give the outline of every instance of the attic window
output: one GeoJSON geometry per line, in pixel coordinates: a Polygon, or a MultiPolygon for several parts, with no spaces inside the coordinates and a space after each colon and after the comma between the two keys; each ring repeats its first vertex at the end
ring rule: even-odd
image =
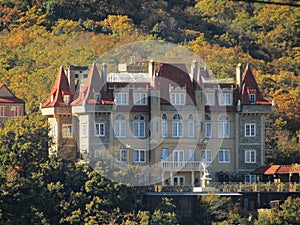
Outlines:
{"type": "Polygon", "coordinates": [[[171,104],[174,105],[185,105],[185,93],[172,93],[170,94],[171,104]]]}
{"type": "Polygon", "coordinates": [[[256,94],[249,94],[249,100],[251,104],[256,104],[256,94]]]}
{"type": "Polygon", "coordinates": [[[219,100],[218,98],[219,102],[219,105],[226,106],[232,105],[232,93],[219,93],[219,100]]]}
{"type": "Polygon", "coordinates": [[[99,93],[95,93],[94,96],[95,99],[97,104],[100,104],[101,100],[101,94],[99,93]]]}
{"type": "Polygon", "coordinates": [[[64,97],[64,101],[66,105],[70,105],[70,95],[65,95],[64,97]]]}
{"type": "Polygon", "coordinates": [[[50,102],[53,102],[54,98],[54,96],[52,94],[50,97],[50,102]]]}

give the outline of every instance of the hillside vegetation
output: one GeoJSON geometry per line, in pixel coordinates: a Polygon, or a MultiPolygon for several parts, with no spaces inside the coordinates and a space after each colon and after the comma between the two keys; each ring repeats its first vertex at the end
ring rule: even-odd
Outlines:
{"type": "Polygon", "coordinates": [[[249,62],[266,97],[275,101],[274,113],[268,118],[271,130],[267,139],[267,162],[287,164],[300,161],[299,145],[300,125],[300,7],[283,6],[220,0],[174,0],[170,1],[158,0],[113,1],[105,0],[0,0],[0,82],[5,83],[14,91],[16,95],[26,101],[26,110],[28,114],[39,111],[39,104],[46,99],[58,69],[62,65],[89,65],[98,57],[112,48],[131,42],[141,40],[163,40],[179,44],[190,49],[203,58],[214,73],[219,78],[234,77],[236,64],[240,62],[244,65],[249,62]]]}

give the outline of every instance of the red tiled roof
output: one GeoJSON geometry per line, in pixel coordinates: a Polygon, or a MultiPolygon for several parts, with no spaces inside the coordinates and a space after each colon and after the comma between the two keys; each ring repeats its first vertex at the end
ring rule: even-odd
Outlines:
{"type": "Polygon", "coordinates": [[[50,95],[45,103],[43,103],[42,107],[45,108],[45,107],[62,106],[67,106],[67,105],[64,101],[64,96],[66,95],[70,95],[70,102],[72,102],[72,99],[74,94],[70,92],[69,87],[69,85],[67,77],[65,74],[63,67],[61,67],[59,71],[55,81],[52,87],[52,91],[51,89],[50,95]],[[52,97],[52,102],[51,99],[51,95],[52,97]]]}
{"type": "Polygon", "coordinates": [[[276,174],[277,170],[279,169],[280,165],[271,165],[273,166],[269,166],[269,168],[263,173],[266,175],[272,175],[276,174]]]}
{"type": "Polygon", "coordinates": [[[158,88],[160,89],[161,97],[161,104],[169,104],[170,101],[169,96],[169,87],[171,84],[174,88],[179,87],[185,87],[188,95],[186,99],[186,104],[195,104],[195,89],[192,81],[189,74],[185,72],[177,67],[170,64],[165,63],[161,63],[159,67],[157,77],[158,75],[158,88]]]}
{"type": "Polygon", "coordinates": [[[268,175],[281,174],[286,174],[290,173],[291,169],[292,169],[293,165],[272,165],[270,166],[262,166],[258,168],[254,171],[251,173],[254,174],[268,175]]]}
{"type": "Polygon", "coordinates": [[[248,64],[247,65],[244,71],[242,79],[241,96],[241,100],[242,104],[246,105],[250,105],[251,103],[249,97],[249,96],[251,93],[256,94],[256,104],[261,105],[263,105],[268,104],[268,105],[272,104],[272,103],[265,99],[263,97],[258,87],[258,85],[250,68],[248,64]]]}
{"type": "Polygon", "coordinates": [[[292,167],[291,165],[284,165],[280,166],[276,173],[279,174],[288,174],[290,171],[292,167]]]}
{"type": "Polygon", "coordinates": [[[26,102],[21,99],[17,98],[5,84],[0,84],[0,89],[4,88],[8,90],[10,92],[11,96],[0,96],[0,103],[15,103],[26,104],[24,103],[26,102]]]}

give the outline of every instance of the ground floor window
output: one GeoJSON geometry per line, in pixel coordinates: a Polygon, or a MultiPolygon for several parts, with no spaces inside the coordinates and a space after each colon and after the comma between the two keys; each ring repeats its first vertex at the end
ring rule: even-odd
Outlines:
{"type": "Polygon", "coordinates": [[[256,181],[256,175],[249,174],[251,175],[245,175],[244,178],[244,182],[247,183],[255,183],[256,181]]]}
{"type": "Polygon", "coordinates": [[[134,162],[137,163],[145,163],[146,161],[146,150],[144,149],[135,149],[134,152],[134,162]]]}
{"type": "Polygon", "coordinates": [[[174,176],[173,178],[173,182],[174,186],[182,186],[180,187],[185,186],[185,177],[183,176],[174,176]]]}

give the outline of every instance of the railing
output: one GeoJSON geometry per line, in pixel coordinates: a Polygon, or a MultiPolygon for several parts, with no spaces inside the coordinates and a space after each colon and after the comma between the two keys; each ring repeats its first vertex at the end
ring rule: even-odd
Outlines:
{"type": "Polygon", "coordinates": [[[239,182],[241,183],[212,183],[212,186],[221,191],[222,192],[300,192],[300,183],[289,182],[281,183],[275,183],[271,182],[263,183],[245,183],[239,182]]]}
{"type": "MultiPolygon", "coordinates": [[[[224,182],[225,183],[219,182],[213,182],[208,186],[214,188],[216,192],[271,192],[300,192],[300,183],[292,183],[294,182],[286,183],[278,183],[276,184],[271,182],[265,183],[252,183],[232,182],[228,183],[224,182]]],[[[181,187],[177,186],[163,185],[154,185],[149,188],[149,191],[160,192],[191,192],[193,189],[193,187],[187,186],[181,187]]]]}
{"type": "Polygon", "coordinates": [[[203,169],[201,162],[202,161],[162,161],[161,163],[161,167],[165,169],[203,169]]]}

